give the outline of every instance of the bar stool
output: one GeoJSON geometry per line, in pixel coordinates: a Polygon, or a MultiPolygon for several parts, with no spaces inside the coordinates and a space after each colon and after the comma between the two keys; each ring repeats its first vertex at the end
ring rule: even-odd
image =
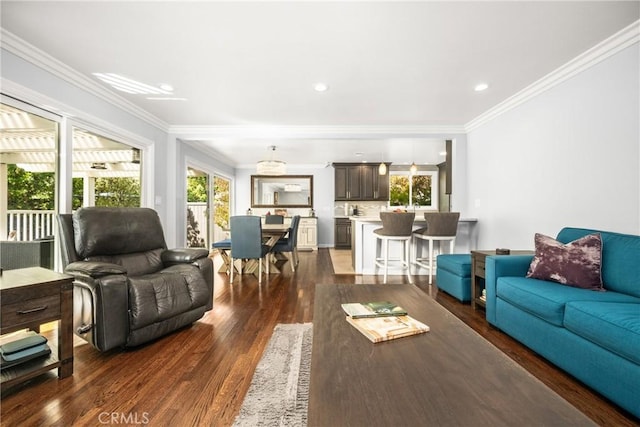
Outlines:
{"type": "Polygon", "coordinates": [[[388,268],[390,263],[399,263],[402,269],[406,269],[409,283],[412,283],[409,251],[411,241],[413,224],[415,217],[415,213],[405,213],[381,212],[380,215],[383,227],[375,230],[376,238],[376,257],[375,259],[376,271],[380,268],[384,268],[384,274],[383,283],[387,284],[387,278],[388,268]],[[402,242],[403,249],[401,258],[389,258],[389,241],[397,241],[402,242]],[[384,250],[381,249],[384,245],[384,250]]]}
{"type": "Polygon", "coordinates": [[[412,232],[415,239],[415,251],[414,264],[429,271],[429,284],[432,284],[432,280],[434,269],[434,241],[438,241],[439,248],[442,241],[449,241],[450,245],[449,253],[453,253],[454,249],[458,223],[460,212],[425,212],[424,216],[427,226],[412,232]],[[419,244],[421,240],[428,240],[428,257],[419,257],[420,249],[419,244]]]}

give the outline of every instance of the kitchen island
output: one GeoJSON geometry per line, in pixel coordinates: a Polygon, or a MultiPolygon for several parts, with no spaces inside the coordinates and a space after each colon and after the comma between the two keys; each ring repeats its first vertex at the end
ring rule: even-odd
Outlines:
{"type": "MultiPolygon", "coordinates": [[[[351,216],[352,230],[352,245],[354,269],[356,274],[372,275],[377,274],[375,269],[376,245],[376,238],[373,231],[383,226],[380,217],[351,216]]],[[[477,240],[476,225],[478,220],[474,218],[459,218],[454,253],[467,253],[476,248],[477,240]]],[[[390,258],[399,258],[402,252],[402,243],[391,241],[389,247],[390,258]]],[[[415,219],[413,229],[415,230],[426,226],[426,222],[422,214],[418,213],[415,219]]],[[[411,273],[415,275],[428,275],[428,270],[412,264],[411,273]]],[[[407,273],[398,268],[389,267],[388,275],[402,275],[407,273]]],[[[428,256],[427,244],[422,243],[422,256],[428,256]]],[[[411,255],[415,254],[415,248],[412,242],[411,255]]],[[[448,244],[443,245],[443,251],[448,249],[448,244]]],[[[438,252],[438,246],[436,242],[434,250],[438,252]]]]}

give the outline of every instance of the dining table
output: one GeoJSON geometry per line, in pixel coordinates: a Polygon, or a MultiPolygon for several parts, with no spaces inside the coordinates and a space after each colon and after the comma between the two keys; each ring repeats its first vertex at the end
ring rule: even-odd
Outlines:
{"type": "MultiPolygon", "coordinates": [[[[286,236],[289,231],[289,225],[281,224],[261,224],[261,232],[263,239],[263,244],[273,249],[278,240],[286,236]]],[[[283,265],[288,259],[285,254],[277,253],[271,253],[266,256],[269,263],[269,274],[275,274],[280,273],[283,265]]],[[[221,273],[225,273],[229,271],[231,260],[231,249],[221,248],[219,250],[223,260],[229,260],[224,262],[218,271],[221,273]]],[[[257,262],[248,262],[243,265],[242,270],[243,272],[257,275],[259,270],[257,262]]],[[[235,266],[236,272],[240,272],[239,268],[235,266]]]]}
{"type": "MultiPolygon", "coordinates": [[[[262,235],[264,238],[263,244],[273,248],[277,242],[288,234],[290,228],[289,225],[279,224],[262,224],[262,235]]],[[[284,264],[289,260],[284,254],[280,253],[271,252],[266,257],[269,263],[269,274],[275,274],[280,273],[284,264]]]]}

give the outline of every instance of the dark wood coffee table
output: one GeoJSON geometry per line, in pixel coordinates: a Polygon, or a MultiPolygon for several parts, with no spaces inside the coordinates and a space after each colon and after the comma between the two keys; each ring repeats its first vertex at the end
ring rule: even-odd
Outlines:
{"type": "Polygon", "coordinates": [[[480,336],[414,285],[317,285],[315,293],[313,328],[313,341],[308,426],[398,426],[489,425],[493,426],[574,425],[586,426],[596,424],[480,336]],[[373,344],[345,320],[340,304],[346,302],[384,301],[392,301],[404,307],[412,317],[429,325],[431,329],[429,333],[373,344]]]}

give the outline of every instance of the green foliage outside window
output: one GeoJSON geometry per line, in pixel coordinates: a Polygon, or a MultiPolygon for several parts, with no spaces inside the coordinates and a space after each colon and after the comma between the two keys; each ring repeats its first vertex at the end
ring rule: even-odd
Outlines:
{"type": "Polygon", "coordinates": [[[229,210],[230,204],[230,181],[222,178],[214,177],[214,199],[213,204],[215,224],[224,229],[229,228],[229,218],[230,214],[229,210]]]}
{"type": "MultiPolygon", "coordinates": [[[[187,176],[187,203],[207,203],[208,187],[208,182],[206,174],[205,176],[187,176]]],[[[191,209],[187,207],[187,247],[205,247],[205,241],[200,235],[199,225],[191,209]]]]}
{"type": "Polygon", "coordinates": [[[108,178],[96,178],[95,185],[95,206],[108,207],[140,207],[140,183],[139,179],[122,177],[110,177],[108,178]]]}
{"type": "Polygon", "coordinates": [[[409,206],[409,181],[408,176],[400,175],[390,175],[390,206],[409,206]]]}
{"type": "Polygon", "coordinates": [[[412,205],[425,206],[432,206],[432,194],[431,196],[432,185],[431,180],[432,176],[428,175],[416,175],[412,177],[412,205]]]}
{"type": "Polygon", "coordinates": [[[207,176],[191,176],[187,178],[187,202],[207,202],[207,196],[208,192],[207,189],[208,185],[207,180],[207,176]]]}
{"type": "MultiPolygon", "coordinates": [[[[51,172],[37,173],[30,172],[18,167],[14,164],[7,164],[8,178],[8,210],[53,210],[55,206],[55,174],[51,172]]],[[[114,207],[140,207],[140,180],[135,178],[107,177],[95,179],[95,206],[114,207]]],[[[83,178],[73,178],[72,185],[72,209],[76,210],[83,205],[83,178]]]]}
{"type": "Polygon", "coordinates": [[[431,189],[432,191],[431,175],[415,175],[410,177],[407,173],[407,175],[390,175],[390,206],[419,206],[423,207],[432,205],[432,198],[431,189]]]}
{"type": "Polygon", "coordinates": [[[55,174],[51,172],[41,173],[32,173],[18,167],[14,164],[7,164],[8,182],[8,210],[54,210],[55,178],[55,174]]]}
{"type": "MultiPolygon", "coordinates": [[[[115,177],[95,178],[94,190],[95,196],[95,206],[106,207],[140,207],[140,182],[138,178],[115,177]]],[[[73,196],[72,199],[72,209],[76,210],[83,205],[83,178],[73,178],[72,185],[73,196]]]]}

